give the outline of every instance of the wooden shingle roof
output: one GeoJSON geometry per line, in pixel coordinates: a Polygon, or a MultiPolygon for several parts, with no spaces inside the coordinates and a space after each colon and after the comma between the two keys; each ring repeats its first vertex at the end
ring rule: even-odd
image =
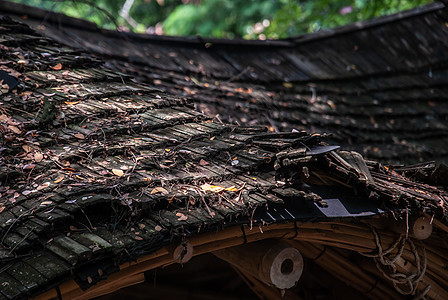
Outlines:
{"type": "MultiPolygon", "coordinates": [[[[67,47],[41,36],[25,25],[3,17],[0,22],[1,87],[0,138],[0,244],[0,299],[19,299],[48,292],[44,297],[63,295],[85,297],[92,287],[106,284],[104,280],[124,271],[134,275],[139,272],[130,268],[135,260],[150,269],[174,261],[164,247],[190,240],[198,254],[218,249],[227,242],[234,245],[270,237],[290,236],[313,242],[317,237],[306,233],[317,229],[319,242],[341,247],[349,242],[336,242],[333,234],[345,225],[369,233],[369,226],[357,219],[375,216],[428,214],[437,224],[436,233],[424,243],[429,248],[446,249],[440,242],[446,235],[446,190],[422,182],[444,185],[443,169],[430,164],[393,170],[376,162],[364,160],[361,155],[325,143],[326,135],[303,132],[272,133],[261,127],[227,125],[196,111],[190,101],[149,86],[133,82],[129,76],[106,68],[102,61],[87,53],[67,47]],[[335,227],[330,222],[343,224],[335,227]],[[298,227],[303,231],[298,237],[298,227]]],[[[436,266],[441,262],[448,265],[447,258],[434,252],[428,252],[428,271],[417,291],[425,291],[428,283],[432,284],[431,293],[447,294],[445,280],[436,266]]],[[[349,249],[367,252],[375,250],[374,238],[369,236],[363,243],[349,249]]],[[[394,234],[383,230],[386,241],[393,241],[394,234]]]]}
{"type": "MultiPolygon", "coordinates": [[[[406,12],[344,27],[279,41],[231,41],[214,39],[162,37],[101,30],[89,23],[42,11],[27,12],[27,23],[35,25],[41,32],[63,43],[93,52],[106,58],[115,69],[136,76],[140,81],[152,84],[166,91],[193,99],[198,109],[212,115],[218,114],[222,120],[244,124],[257,124],[270,126],[271,130],[310,130],[322,133],[331,132],[333,141],[370,158],[392,162],[413,163],[429,160],[447,161],[448,153],[445,146],[448,141],[446,92],[447,34],[447,8],[443,2],[435,3],[406,12]]],[[[25,9],[4,3],[3,8],[20,16],[25,9]]]]}

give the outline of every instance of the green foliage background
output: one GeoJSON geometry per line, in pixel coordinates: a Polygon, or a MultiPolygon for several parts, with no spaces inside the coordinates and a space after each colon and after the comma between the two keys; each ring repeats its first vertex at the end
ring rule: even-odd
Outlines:
{"type": "Polygon", "coordinates": [[[132,26],[119,14],[126,0],[14,0],[18,2],[64,13],[68,15],[93,21],[103,28],[115,29],[117,24],[122,28],[128,28],[137,32],[154,31],[154,26],[163,27],[163,34],[184,36],[199,35],[206,37],[233,38],[242,37],[247,39],[268,38],[284,38],[317,31],[323,29],[336,27],[355,22],[389,14],[429,3],[433,0],[280,0],[134,0],[129,15],[137,22],[137,26],[132,26]],[[107,11],[114,17],[114,21],[97,7],[107,11]]]}

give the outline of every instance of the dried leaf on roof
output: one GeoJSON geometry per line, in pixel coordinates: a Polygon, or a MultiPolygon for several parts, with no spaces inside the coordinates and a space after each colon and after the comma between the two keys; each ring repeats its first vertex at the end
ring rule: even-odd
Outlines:
{"type": "Polygon", "coordinates": [[[169,193],[165,188],[161,187],[156,187],[151,190],[151,194],[155,194],[160,193],[164,195],[170,194],[169,193]]]}
{"type": "Polygon", "coordinates": [[[112,169],[113,174],[119,177],[123,176],[124,174],[124,172],[122,170],[118,169],[112,169]]]}
{"type": "Polygon", "coordinates": [[[63,64],[59,63],[58,64],[52,67],[50,67],[54,70],[61,70],[62,69],[62,65],[63,64]]]}

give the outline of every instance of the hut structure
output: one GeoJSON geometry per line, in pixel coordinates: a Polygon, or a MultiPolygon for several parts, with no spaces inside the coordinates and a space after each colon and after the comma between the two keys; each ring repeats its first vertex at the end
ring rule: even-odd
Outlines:
{"type": "MultiPolygon", "coordinates": [[[[221,83],[207,82],[209,73],[199,70],[204,64],[186,61],[204,77],[194,77],[191,70],[176,82],[181,72],[162,69],[171,62],[181,66],[180,56],[211,61],[217,57],[204,51],[240,47],[234,42],[217,41],[198,55],[200,42],[183,40],[184,47],[175,47],[177,39],[157,38],[161,46],[177,49],[174,53],[159,49],[161,66],[146,76],[154,76],[160,71],[159,83],[168,93],[153,85],[136,82],[130,75],[108,68],[120,64],[135,65],[120,59],[107,63],[86,51],[64,45],[5,15],[20,7],[0,1],[3,15],[0,21],[0,299],[89,299],[113,293],[122,288],[137,285],[137,290],[127,290],[128,295],[167,298],[188,288],[179,279],[184,268],[192,270],[189,276],[198,275],[197,262],[208,264],[204,278],[216,276],[215,286],[226,284],[227,288],[213,294],[190,291],[185,294],[198,299],[240,299],[236,286],[226,275],[229,270],[244,281],[260,299],[363,299],[444,299],[448,299],[447,214],[447,168],[430,163],[407,167],[386,165],[336,144],[327,134],[302,131],[274,132],[256,124],[226,124],[193,108],[199,96],[222,92],[248,94],[246,105],[262,90],[264,70],[235,71],[235,66],[229,67],[229,75],[221,83]],[[170,269],[167,286],[159,288],[156,279],[149,285],[152,270],[170,269]],[[236,79],[257,75],[252,88],[236,79]],[[181,89],[195,91],[193,100],[178,96],[181,89]]],[[[436,20],[445,13],[443,3],[436,4],[393,17],[398,22],[419,16],[424,20],[436,20]]],[[[285,95],[306,86],[298,76],[264,85],[275,86],[285,95]]],[[[437,112],[431,105],[420,108],[436,120],[424,124],[442,124],[444,102],[440,97],[437,112]]],[[[242,48],[260,46],[260,56],[282,52],[276,42],[270,42],[277,51],[269,50],[269,43],[241,42],[242,48]]],[[[284,66],[292,74],[300,72],[279,61],[271,65],[284,66]]],[[[443,145],[436,145],[441,152],[430,152],[433,157],[444,157],[443,145]]],[[[40,29],[57,37],[56,26],[40,29]]],[[[215,70],[225,73],[226,67],[216,60],[215,70]]],[[[88,37],[84,21],[79,21],[84,37],[88,37]]],[[[311,107],[323,107],[316,95],[311,107]]],[[[393,22],[383,18],[378,28],[393,22]]],[[[119,34],[97,31],[109,38],[119,34]]],[[[359,25],[367,32],[376,26],[359,25]]],[[[329,89],[333,78],[322,81],[329,89]]],[[[417,161],[425,153],[416,151],[417,161]]],[[[223,103],[235,96],[226,95],[223,103]]],[[[261,103],[269,101],[260,94],[261,103]]],[[[349,28],[340,31],[359,32],[349,28]]],[[[412,157],[407,151],[402,157],[412,157]]],[[[419,137],[415,145],[422,145],[419,137]]]]}

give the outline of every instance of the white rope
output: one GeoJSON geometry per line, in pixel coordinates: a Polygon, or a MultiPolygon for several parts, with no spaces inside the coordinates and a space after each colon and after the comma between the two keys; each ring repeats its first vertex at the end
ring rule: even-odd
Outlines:
{"type": "Polygon", "coordinates": [[[421,258],[413,241],[404,235],[402,235],[387,249],[383,251],[379,235],[375,228],[371,226],[377,249],[377,253],[359,253],[364,256],[373,258],[378,269],[383,275],[387,279],[391,281],[398,292],[403,295],[410,295],[414,296],[414,299],[424,299],[431,287],[429,284],[420,294],[416,295],[419,282],[421,281],[426,271],[427,266],[426,251],[423,245],[422,248],[422,255],[423,261],[422,263],[421,258]],[[413,254],[417,270],[411,274],[407,274],[397,271],[396,262],[401,258],[407,241],[413,254]],[[396,249],[396,254],[392,256],[392,254],[396,249]]]}

